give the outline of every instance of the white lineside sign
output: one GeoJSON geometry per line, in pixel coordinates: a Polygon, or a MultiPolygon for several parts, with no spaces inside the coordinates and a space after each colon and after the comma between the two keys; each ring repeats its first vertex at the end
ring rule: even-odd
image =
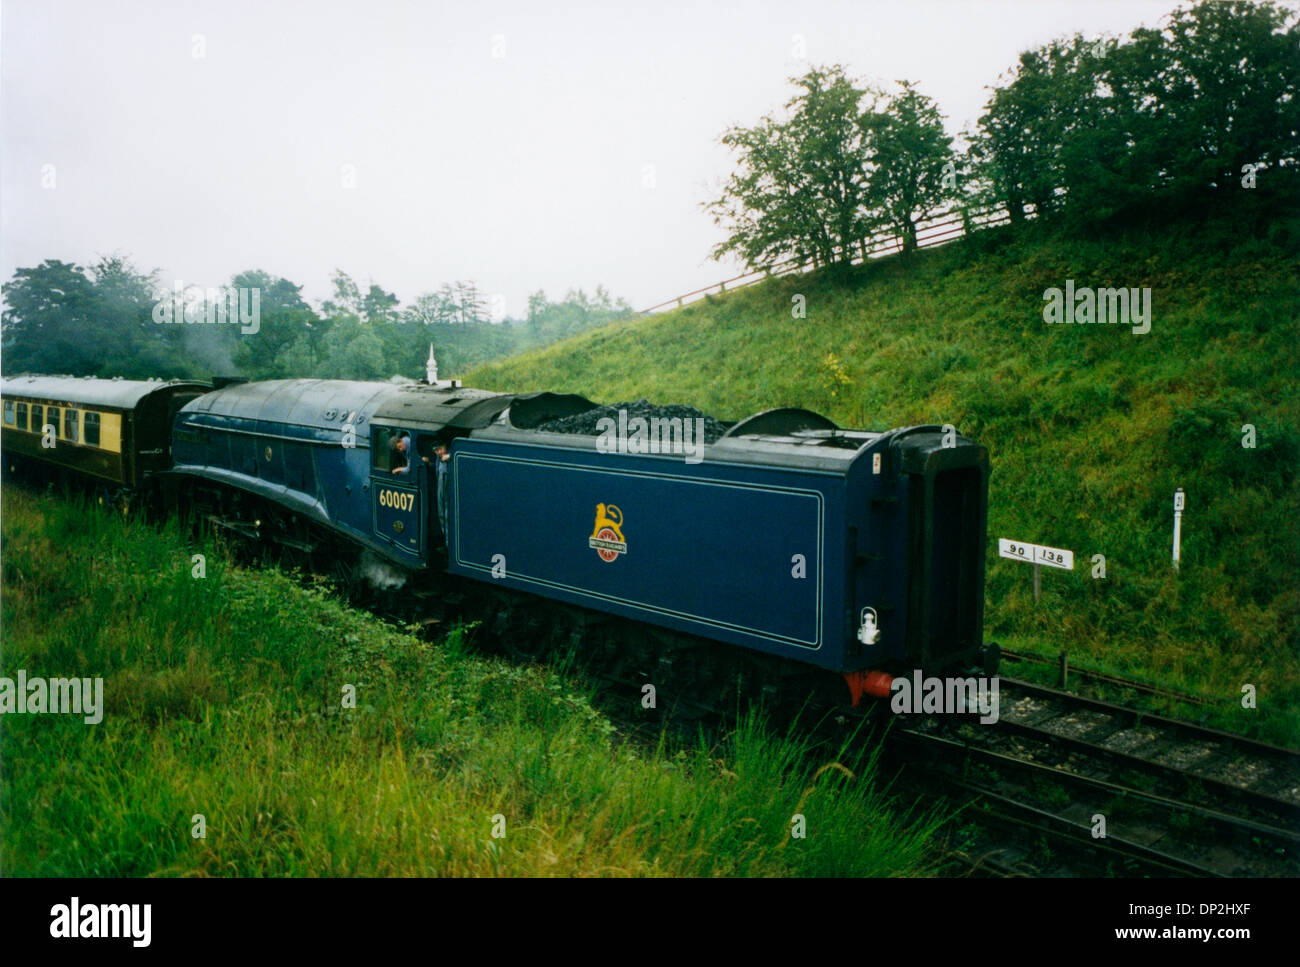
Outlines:
{"type": "Polygon", "coordinates": [[[1039,601],[1041,592],[1040,567],[1047,566],[1065,570],[1074,570],[1074,555],[1072,551],[1003,538],[999,538],[999,556],[1033,564],[1034,592],[1035,601],[1039,601]]]}
{"type": "Polygon", "coordinates": [[[999,538],[999,556],[1006,558],[1073,571],[1074,563],[1073,551],[999,538]]]}

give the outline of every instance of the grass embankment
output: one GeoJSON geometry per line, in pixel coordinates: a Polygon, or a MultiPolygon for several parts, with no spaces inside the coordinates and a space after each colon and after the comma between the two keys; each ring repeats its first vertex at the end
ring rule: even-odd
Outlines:
{"type": "Polygon", "coordinates": [[[621,743],[578,685],[553,671],[483,658],[466,649],[461,629],[440,644],[421,641],[276,572],[238,570],[214,547],[193,548],[173,530],[8,490],[3,493],[3,676],[103,676],[105,712],[98,726],[71,715],[7,714],[0,718],[2,867],[6,875],[906,875],[928,871],[932,817],[901,816],[884,803],[862,762],[857,780],[806,756],[800,742],[772,738],[751,721],[720,747],[644,750],[621,743]],[[793,814],[806,816],[806,838],[791,838],[793,814]],[[206,553],[206,577],[193,577],[193,552],[206,553]],[[344,686],[355,686],[355,708],[344,708],[344,686]],[[196,815],[203,816],[207,836],[195,839],[196,815]]]}
{"type": "Polygon", "coordinates": [[[878,429],[917,423],[950,423],[988,447],[992,463],[985,638],[1048,655],[1067,648],[1073,662],[1204,693],[1222,705],[1216,724],[1279,742],[1300,745],[1300,303],[1300,219],[1279,201],[1259,237],[1246,237],[1235,217],[1092,239],[1062,238],[1031,225],[1017,239],[1005,232],[983,232],[970,242],[873,263],[837,280],[825,274],[774,280],[654,317],[595,330],[541,351],[466,373],[465,383],[490,389],[576,391],[603,402],[640,398],[690,404],[731,420],[783,404],[817,409],[844,426],[878,429]],[[1043,323],[1044,290],[1081,286],[1151,288],[1151,330],[1140,336],[1127,325],[1053,325],[1043,323]],[[996,557],[998,536],[1068,548],[1076,553],[1074,572],[1044,570],[1042,602],[1034,604],[1030,567],[996,557]],[[1186,491],[1181,575],[1171,568],[1172,499],[1176,486],[1186,491]],[[1257,690],[1257,708],[1242,708],[1243,685],[1257,690]],[[1093,577],[1097,555],[1104,555],[1105,578],[1093,577]],[[1244,447],[1246,423],[1254,426],[1254,448],[1244,447]],[[793,317],[798,297],[806,301],[806,318],[793,317]]]}

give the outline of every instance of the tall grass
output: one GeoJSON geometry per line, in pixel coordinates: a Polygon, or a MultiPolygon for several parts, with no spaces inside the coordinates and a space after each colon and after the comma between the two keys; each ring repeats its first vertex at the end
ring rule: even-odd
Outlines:
{"type": "Polygon", "coordinates": [[[652,751],[622,742],[579,681],[551,670],[484,659],[465,646],[470,629],[456,628],[443,643],[424,642],[275,572],[248,572],[229,565],[218,547],[192,546],[180,535],[100,510],[3,492],[3,600],[0,609],[0,675],[104,677],[105,713],[100,725],[85,725],[80,716],[7,714],[0,718],[0,869],[7,875],[315,876],[916,875],[933,870],[929,839],[938,821],[933,812],[904,810],[886,801],[875,781],[873,762],[815,756],[798,736],[775,737],[753,716],[718,746],[662,742],[652,751]],[[791,837],[794,814],[805,816],[806,837],[791,837]],[[194,553],[205,554],[206,577],[193,577],[194,553]],[[346,687],[355,687],[355,708],[344,707],[346,687]]]}

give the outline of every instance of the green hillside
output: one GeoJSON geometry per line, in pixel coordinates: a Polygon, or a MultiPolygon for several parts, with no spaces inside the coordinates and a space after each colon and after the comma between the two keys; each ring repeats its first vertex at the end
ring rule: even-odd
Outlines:
{"type": "Polygon", "coordinates": [[[1281,740],[1300,739],[1300,568],[1300,389],[1300,272],[1295,258],[1300,226],[1294,207],[1256,206],[1243,229],[1241,206],[1229,215],[1093,238],[1062,237],[1043,227],[982,233],[967,242],[873,263],[833,278],[825,272],[770,281],[656,316],[594,330],[541,351],[465,373],[466,384],[492,389],[573,391],[606,403],[639,398],[694,405],[721,418],[740,418],[775,406],[796,405],[819,411],[845,426],[879,429],[914,423],[951,423],[989,448],[991,467],[986,637],[1016,648],[1070,652],[1070,659],[1205,692],[1226,706],[1216,720],[1228,727],[1281,740]],[[1074,286],[1151,288],[1151,331],[1138,335],[1127,325],[1046,325],[1044,290],[1074,286]],[[999,536],[1073,549],[1077,569],[1044,574],[1042,603],[1032,601],[1031,568],[996,557],[999,536]],[[1172,496],[1180,485],[1187,493],[1181,576],[1171,570],[1172,496]],[[1258,709],[1241,708],[1242,685],[1258,689],[1258,709]],[[1105,555],[1105,579],[1091,577],[1095,554],[1105,555]],[[797,295],[806,298],[806,319],[793,318],[797,295]],[[1245,423],[1255,427],[1255,447],[1243,447],[1245,423]]]}

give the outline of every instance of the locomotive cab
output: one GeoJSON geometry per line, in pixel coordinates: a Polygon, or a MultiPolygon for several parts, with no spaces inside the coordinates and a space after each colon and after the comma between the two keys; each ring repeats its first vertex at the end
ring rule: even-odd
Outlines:
{"type": "Polygon", "coordinates": [[[424,508],[429,505],[429,480],[432,475],[430,466],[424,462],[417,449],[416,434],[400,425],[386,426],[375,423],[371,430],[371,455],[370,486],[373,534],[376,539],[389,545],[392,549],[418,562],[424,555],[427,528],[422,526],[424,508]]]}

